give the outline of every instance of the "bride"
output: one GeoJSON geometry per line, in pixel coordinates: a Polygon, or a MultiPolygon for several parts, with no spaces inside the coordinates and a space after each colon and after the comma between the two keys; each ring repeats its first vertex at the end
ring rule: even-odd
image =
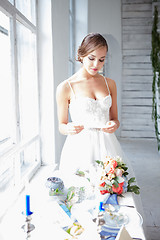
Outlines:
{"type": "MultiPolygon", "coordinates": [[[[96,168],[96,160],[105,161],[106,156],[113,157],[120,156],[127,165],[129,174],[131,176],[135,176],[130,163],[126,158],[116,137],[115,132],[118,128],[120,124],[118,119],[117,100],[117,90],[115,81],[105,76],[100,75],[99,72],[104,64],[108,49],[107,43],[103,36],[98,33],[89,33],[83,40],[78,50],[78,61],[80,61],[82,65],[80,69],[75,74],[58,85],[56,94],[58,114],[59,126],[59,130],[61,134],[67,135],[67,137],[62,150],[59,171],[59,176],[68,181],[68,186],[78,185],[76,186],[86,185],[83,178],[76,176],[75,174],[78,170],[91,173],[91,184],[93,179],[96,183],[98,176],[96,168]],[[69,112],[71,117],[71,122],[69,122],[69,112]]],[[[141,200],[134,197],[137,206],[142,215],[143,215],[141,200]]]]}
{"type": "Polygon", "coordinates": [[[106,156],[115,157],[116,155],[123,157],[120,145],[114,133],[118,128],[120,124],[118,119],[117,100],[117,90],[115,81],[105,76],[99,74],[100,69],[103,67],[109,46],[103,36],[98,33],[89,33],[83,40],[78,50],[78,60],[82,65],[80,69],[75,74],[58,85],[56,94],[58,114],[59,130],[61,134],[68,135],[62,150],[60,162],[60,170],[64,172],[68,175],[74,173],[78,170],[88,170],[95,165],[95,160],[103,160],[106,156]],[[68,121],[69,111],[71,118],[71,122],[68,121]]]}

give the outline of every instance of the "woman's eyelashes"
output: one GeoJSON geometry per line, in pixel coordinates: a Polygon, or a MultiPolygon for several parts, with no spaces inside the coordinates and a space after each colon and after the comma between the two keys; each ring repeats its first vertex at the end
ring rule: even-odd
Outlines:
{"type": "MultiPolygon", "coordinates": [[[[92,57],[88,57],[90,61],[91,60],[92,61],[96,59],[92,57]]],[[[100,62],[104,62],[105,59],[99,59],[100,62]]]]}
{"type": "Polygon", "coordinates": [[[98,61],[103,62],[104,62],[105,59],[101,59],[98,61]]]}

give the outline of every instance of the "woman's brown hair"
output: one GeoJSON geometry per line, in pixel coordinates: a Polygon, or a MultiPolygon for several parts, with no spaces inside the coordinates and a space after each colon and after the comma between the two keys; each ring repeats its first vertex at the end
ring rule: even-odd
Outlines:
{"type": "Polygon", "coordinates": [[[82,57],[83,57],[87,56],[90,53],[98,48],[102,47],[106,47],[106,48],[108,52],[108,45],[105,39],[101,34],[97,33],[89,33],[83,40],[80,46],[79,47],[77,52],[78,58],[77,60],[82,63],[82,57]]]}

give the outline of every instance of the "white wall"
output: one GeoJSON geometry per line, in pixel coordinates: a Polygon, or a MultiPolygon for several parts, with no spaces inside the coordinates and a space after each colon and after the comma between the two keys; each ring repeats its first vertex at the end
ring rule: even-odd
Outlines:
{"type": "Polygon", "coordinates": [[[60,156],[62,147],[64,143],[65,137],[59,133],[58,126],[57,112],[56,101],[55,96],[56,98],[56,88],[58,84],[67,78],[68,78],[69,70],[69,0],[52,0],[52,25],[53,47],[53,56],[54,78],[54,110],[55,108],[54,115],[54,122],[53,122],[55,129],[55,152],[56,160],[55,158],[56,163],[59,163],[60,156]]]}
{"type": "MultiPolygon", "coordinates": [[[[117,85],[118,100],[118,106],[119,120],[121,120],[121,90],[122,62],[121,35],[121,0],[88,0],[88,32],[98,32],[102,34],[106,39],[108,43],[109,47],[109,62],[110,60],[109,66],[110,64],[109,73],[109,77],[115,80],[117,85]]],[[[120,128],[117,133],[117,135],[120,135],[120,128]]]]}
{"type": "Polygon", "coordinates": [[[69,0],[47,0],[43,1],[39,0],[38,3],[38,60],[39,68],[38,75],[39,73],[40,93],[41,117],[41,128],[42,150],[42,164],[49,165],[53,165],[59,163],[60,156],[65,137],[60,134],[58,130],[57,112],[56,103],[56,88],[59,83],[64,80],[68,77],[69,43],[69,0]]]}
{"type": "Polygon", "coordinates": [[[43,1],[38,1],[38,19],[37,23],[38,29],[38,73],[40,89],[40,107],[41,123],[40,123],[42,146],[41,145],[42,161],[42,165],[54,164],[55,157],[54,130],[54,112],[53,89],[53,68],[52,45],[52,36],[51,1],[49,0],[43,1]]]}
{"type": "MultiPolygon", "coordinates": [[[[88,0],[75,0],[75,48],[76,56],[74,57],[77,57],[77,52],[78,48],[80,45],[83,39],[88,33],[88,0]],[[83,11],[83,15],[82,13],[83,11]]],[[[79,62],[75,62],[75,72],[78,71],[81,66],[81,63],[79,62]]]]}

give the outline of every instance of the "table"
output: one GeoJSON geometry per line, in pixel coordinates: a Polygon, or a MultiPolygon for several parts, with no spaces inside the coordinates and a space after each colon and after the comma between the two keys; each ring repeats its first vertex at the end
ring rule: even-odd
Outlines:
{"type": "MultiPolygon", "coordinates": [[[[28,239],[32,240],[45,239],[47,240],[52,238],[58,240],[63,240],[68,237],[68,234],[60,228],[66,224],[65,221],[72,223],[69,217],[65,215],[65,219],[63,217],[65,213],[58,204],[56,198],[48,196],[49,191],[44,185],[44,181],[42,181],[41,187],[37,188],[37,192],[35,192],[35,187],[31,195],[31,211],[33,211],[32,222],[35,226],[35,229],[31,233],[31,237],[28,239]]],[[[0,229],[0,240],[18,239],[22,240],[27,238],[21,228],[24,223],[24,216],[21,214],[23,207],[25,196],[23,193],[21,197],[17,202],[13,209],[11,210],[9,215],[4,220],[1,224],[0,229]]],[[[118,200],[120,205],[130,205],[135,207],[135,211],[140,209],[139,204],[138,205],[135,198],[132,193],[126,193],[124,198],[119,198],[118,200]]],[[[135,226],[129,225],[126,228],[132,237],[141,238],[142,240],[146,240],[143,227],[141,226],[137,226],[135,231],[135,226]]],[[[90,228],[93,234],[93,237],[88,239],[96,239],[96,235],[95,228],[92,221],[88,220],[87,223],[88,228],[90,228]]],[[[78,220],[84,224],[86,224],[83,219],[87,219],[87,213],[85,213],[85,218],[81,219],[77,216],[78,220]]]]}

